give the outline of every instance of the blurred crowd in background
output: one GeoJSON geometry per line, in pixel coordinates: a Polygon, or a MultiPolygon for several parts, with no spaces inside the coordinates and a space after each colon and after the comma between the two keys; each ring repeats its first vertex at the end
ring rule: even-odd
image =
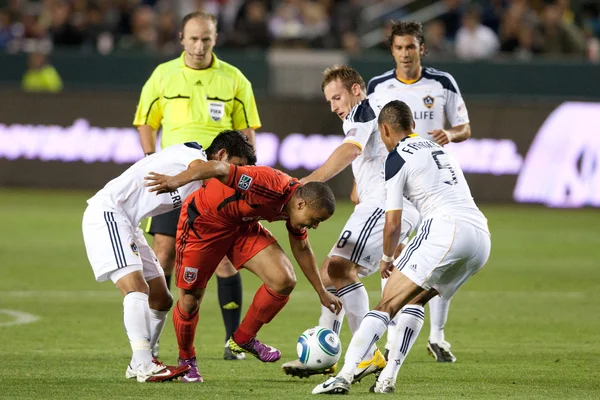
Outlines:
{"type": "Polygon", "coordinates": [[[355,56],[371,48],[388,48],[387,40],[392,20],[417,17],[424,22],[427,47],[430,55],[468,59],[481,59],[503,56],[527,59],[539,54],[558,55],[569,54],[598,59],[600,28],[599,0],[316,0],[37,0],[0,0],[0,52],[32,51],[33,42],[39,48],[41,42],[46,52],[61,48],[105,54],[121,51],[141,51],[175,56],[180,50],[178,36],[181,18],[188,12],[203,9],[217,15],[219,23],[218,45],[222,47],[267,49],[276,47],[342,49],[355,56]]]}

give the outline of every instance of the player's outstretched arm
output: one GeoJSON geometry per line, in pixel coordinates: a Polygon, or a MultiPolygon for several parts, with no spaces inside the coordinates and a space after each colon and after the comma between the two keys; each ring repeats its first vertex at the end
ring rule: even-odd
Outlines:
{"type": "Polygon", "coordinates": [[[319,272],[316,259],[309,242],[308,238],[300,240],[291,233],[289,233],[289,238],[291,250],[303,273],[309,281],[319,296],[321,304],[337,314],[342,310],[342,304],[340,299],[328,292],[323,285],[319,272]]]}
{"type": "Polygon", "coordinates": [[[354,161],[362,152],[361,148],[357,144],[347,142],[341,144],[330,156],[323,165],[306,177],[301,179],[302,184],[313,181],[325,182],[338,174],[354,161]]]}
{"type": "Polygon", "coordinates": [[[193,160],[188,169],[174,176],[163,175],[151,171],[145,178],[146,182],[145,186],[150,188],[148,192],[157,192],[157,194],[168,193],[172,192],[178,188],[194,181],[202,180],[212,178],[218,179],[225,184],[230,172],[230,164],[222,161],[213,161],[193,160]]]}
{"type": "Polygon", "coordinates": [[[471,137],[471,133],[470,122],[462,125],[458,125],[447,130],[442,129],[440,130],[433,130],[429,132],[429,133],[436,142],[442,146],[446,145],[450,142],[454,142],[456,143],[464,141],[471,137]]]}

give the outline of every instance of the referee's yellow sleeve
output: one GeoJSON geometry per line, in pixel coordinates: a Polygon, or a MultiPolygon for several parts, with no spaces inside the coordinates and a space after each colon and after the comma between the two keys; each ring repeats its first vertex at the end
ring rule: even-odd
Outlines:
{"type": "Polygon", "coordinates": [[[133,123],[134,126],[148,125],[157,130],[161,127],[162,113],[160,98],[161,97],[160,90],[162,75],[160,67],[156,68],[151,76],[145,84],[142,90],[133,123]]]}
{"type": "Polygon", "coordinates": [[[251,83],[245,76],[240,73],[238,80],[238,87],[234,99],[232,118],[233,120],[233,129],[239,130],[249,128],[257,129],[261,127],[261,124],[256,103],[253,92],[251,83]]]}

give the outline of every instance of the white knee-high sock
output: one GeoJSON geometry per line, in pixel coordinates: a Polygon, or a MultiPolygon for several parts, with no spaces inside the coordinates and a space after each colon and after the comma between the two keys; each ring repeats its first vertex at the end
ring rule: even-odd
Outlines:
{"type": "Polygon", "coordinates": [[[150,328],[151,334],[150,347],[152,350],[157,343],[159,339],[167,319],[168,311],[161,311],[150,308],[149,313],[150,328]]]}
{"type": "MultiPolygon", "coordinates": [[[[337,315],[328,308],[321,305],[321,314],[319,320],[319,326],[321,326],[332,330],[339,336],[343,322],[344,317],[345,313],[345,308],[342,308],[341,312],[337,315]]],[[[331,294],[337,295],[336,287],[328,287],[326,288],[331,294]]]]}
{"type": "Polygon", "coordinates": [[[361,282],[356,282],[339,289],[337,291],[338,296],[341,300],[346,313],[346,315],[351,333],[354,334],[358,329],[364,316],[369,310],[369,302],[368,293],[361,282]]]}
{"type": "Polygon", "coordinates": [[[397,337],[390,350],[387,365],[381,373],[378,379],[381,382],[386,379],[393,379],[394,382],[405,359],[416,340],[420,332],[424,322],[424,307],[417,305],[406,305],[399,314],[397,337]]]}
{"type": "Polygon", "coordinates": [[[151,335],[150,330],[149,312],[148,295],[140,292],[131,292],[126,295],[123,300],[124,322],[127,335],[129,339],[133,354],[132,362],[136,365],[132,365],[133,369],[140,366],[144,367],[148,365],[152,362],[152,358],[150,350],[150,339],[151,335]]]}
{"type": "Polygon", "coordinates": [[[430,330],[429,341],[433,343],[441,343],[445,341],[444,328],[448,318],[448,314],[450,303],[450,299],[445,299],[440,296],[436,296],[429,301],[430,319],[430,330]]]}
{"type": "MultiPolygon", "coordinates": [[[[401,313],[398,313],[390,322],[388,326],[387,335],[387,340],[385,345],[385,349],[390,350],[396,338],[397,330],[398,319],[401,313]]],[[[382,294],[388,279],[382,278],[381,280],[382,294]]]]}
{"type": "Polygon", "coordinates": [[[338,375],[343,377],[350,382],[352,381],[354,372],[359,363],[367,356],[376,343],[386,331],[389,321],[389,313],[372,310],[365,315],[363,320],[360,325],[359,329],[353,334],[352,339],[346,353],[343,367],[338,375]]]}

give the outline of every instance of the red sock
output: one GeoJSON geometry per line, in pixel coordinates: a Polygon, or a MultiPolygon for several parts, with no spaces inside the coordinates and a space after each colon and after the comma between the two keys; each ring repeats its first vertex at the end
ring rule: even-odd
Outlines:
{"type": "Polygon", "coordinates": [[[182,359],[189,359],[195,357],[196,355],[194,344],[196,329],[199,318],[198,311],[192,315],[185,313],[180,307],[178,301],[173,313],[173,321],[177,340],[179,348],[179,357],[182,359]]]}
{"type": "Polygon", "coordinates": [[[283,295],[275,293],[263,284],[256,293],[252,303],[249,308],[242,322],[236,331],[233,336],[235,342],[239,344],[245,344],[255,337],[260,328],[265,324],[270,322],[279,312],[289,300],[289,295],[283,295]]]}

